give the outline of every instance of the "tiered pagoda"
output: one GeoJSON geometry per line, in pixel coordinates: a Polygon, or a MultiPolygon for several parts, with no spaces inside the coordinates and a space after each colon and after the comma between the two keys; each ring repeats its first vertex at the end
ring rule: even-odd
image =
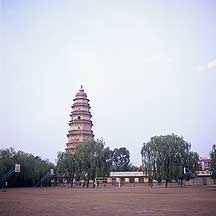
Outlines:
{"type": "Polygon", "coordinates": [[[71,115],[70,113],[71,119],[69,122],[70,129],[68,132],[67,136],[68,140],[66,144],[67,148],[66,149],[67,152],[71,152],[73,153],[78,145],[82,144],[85,140],[92,139],[93,139],[94,135],[92,129],[93,124],[92,123],[91,118],[92,116],[89,110],[90,110],[89,99],[87,98],[87,94],[85,93],[83,88],[81,84],[81,87],[78,93],[76,94],[73,105],[71,106],[72,110],[71,115]]]}

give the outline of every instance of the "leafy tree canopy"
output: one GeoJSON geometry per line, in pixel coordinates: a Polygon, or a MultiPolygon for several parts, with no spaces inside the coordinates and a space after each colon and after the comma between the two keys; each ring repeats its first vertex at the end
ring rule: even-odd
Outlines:
{"type": "Polygon", "coordinates": [[[23,151],[17,151],[17,152],[12,148],[7,148],[5,149],[0,149],[0,176],[2,176],[8,172],[17,163],[21,165],[21,171],[19,174],[15,174],[15,175],[8,179],[8,184],[11,186],[32,186],[44,175],[52,168],[54,168],[54,164],[53,164],[47,160],[43,160],[39,157],[28,153],[24,153],[23,151]]]}
{"type": "Polygon", "coordinates": [[[132,169],[132,165],[130,163],[130,154],[129,150],[128,150],[124,147],[120,147],[122,148],[115,148],[112,153],[112,157],[113,163],[112,170],[115,171],[128,171],[132,169]]]}
{"type": "Polygon", "coordinates": [[[143,144],[141,151],[143,168],[145,173],[151,178],[157,179],[160,183],[164,178],[167,182],[173,179],[177,180],[183,177],[183,168],[185,167],[193,173],[197,170],[198,166],[198,160],[199,158],[197,152],[190,152],[191,144],[184,140],[182,136],[175,135],[175,134],[163,136],[155,136],[151,138],[149,142],[143,144]]]}
{"type": "Polygon", "coordinates": [[[78,180],[80,179],[93,180],[97,177],[104,177],[109,176],[110,169],[112,164],[112,151],[107,147],[105,147],[105,142],[101,139],[95,140],[86,140],[83,144],[78,146],[74,154],[68,153],[58,153],[58,160],[56,169],[59,175],[64,176],[72,182],[74,179],[78,180]]]}

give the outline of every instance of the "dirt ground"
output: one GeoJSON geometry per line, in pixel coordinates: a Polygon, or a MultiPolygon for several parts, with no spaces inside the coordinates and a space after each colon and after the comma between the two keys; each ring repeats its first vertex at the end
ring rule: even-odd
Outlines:
{"type": "Polygon", "coordinates": [[[64,188],[60,187],[52,188],[25,188],[9,189],[5,192],[0,191],[0,216],[55,216],[72,215],[80,216],[84,215],[97,216],[107,216],[111,215],[118,216],[140,215],[151,216],[194,216],[211,216],[215,215],[216,209],[216,188],[205,187],[201,188],[155,188],[157,187],[150,188],[146,186],[144,187],[127,187],[117,188],[113,187],[107,188],[64,188]]]}

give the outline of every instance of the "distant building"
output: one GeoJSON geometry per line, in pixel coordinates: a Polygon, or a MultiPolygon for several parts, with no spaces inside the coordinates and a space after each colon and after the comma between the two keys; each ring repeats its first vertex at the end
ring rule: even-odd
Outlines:
{"type": "Polygon", "coordinates": [[[113,181],[119,182],[132,183],[143,183],[148,181],[148,179],[144,174],[142,171],[129,171],[127,172],[110,172],[110,179],[113,181]]]}
{"type": "MultiPolygon", "coordinates": [[[[199,171],[204,171],[209,170],[210,166],[210,159],[211,161],[210,157],[200,157],[199,160],[198,164],[199,162],[199,171]]],[[[213,144],[212,147],[212,151],[210,152],[212,152],[216,151],[216,144],[213,144]]]]}
{"type": "Polygon", "coordinates": [[[89,99],[88,100],[87,95],[84,91],[82,85],[78,93],[76,94],[73,105],[71,106],[72,110],[71,114],[70,115],[71,119],[69,123],[70,128],[67,135],[68,140],[66,144],[66,150],[67,152],[71,152],[73,153],[78,145],[82,144],[85,140],[93,139],[94,135],[92,129],[93,124],[92,123],[91,118],[92,116],[89,110],[90,110],[89,99]]]}
{"type": "Polygon", "coordinates": [[[201,171],[208,170],[210,165],[210,157],[200,157],[199,160],[199,170],[201,171]]]}
{"type": "Polygon", "coordinates": [[[197,171],[197,177],[210,177],[212,174],[212,172],[208,170],[200,170],[202,171],[197,171]]]}

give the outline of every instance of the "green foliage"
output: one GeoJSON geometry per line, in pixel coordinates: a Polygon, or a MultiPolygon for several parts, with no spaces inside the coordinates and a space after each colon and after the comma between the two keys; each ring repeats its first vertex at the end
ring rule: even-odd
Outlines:
{"type": "Polygon", "coordinates": [[[77,147],[75,154],[67,153],[58,153],[58,160],[56,168],[58,175],[64,177],[72,182],[75,177],[76,180],[83,179],[90,180],[90,179],[94,180],[96,176],[97,177],[104,177],[109,176],[110,168],[112,164],[112,160],[111,158],[112,152],[109,148],[105,148],[105,144],[103,140],[88,140],[77,147]]]}
{"type": "Polygon", "coordinates": [[[14,157],[16,153],[14,149],[13,148],[9,148],[7,149],[0,149],[0,176],[1,176],[7,172],[11,168],[14,166],[14,157]]]}
{"type": "Polygon", "coordinates": [[[215,180],[216,178],[216,172],[215,174],[216,170],[216,146],[214,143],[212,150],[210,154],[210,166],[213,170],[214,168],[213,177],[215,180]]]}
{"type": "Polygon", "coordinates": [[[112,170],[115,171],[129,171],[133,170],[133,168],[131,164],[130,163],[130,154],[129,150],[128,150],[124,147],[120,147],[122,148],[115,148],[112,153],[112,159],[113,163],[112,170]]]}
{"type": "Polygon", "coordinates": [[[21,172],[18,174],[13,175],[8,181],[9,185],[12,186],[32,186],[44,175],[52,168],[54,168],[53,164],[47,160],[42,160],[40,157],[36,156],[36,157],[31,154],[25,153],[21,151],[16,152],[13,148],[8,148],[10,149],[0,149],[0,176],[2,176],[15,166],[16,163],[20,164],[21,168],[21,172]]]}
{"type": "MultiPolygon", "coordinates": [[[[159,182],[163,180],[170,181],[175,178],[176,182],[179,178],[183,178],[183,168],[185,167],[194,172],[198,169],[198,158],[199,160],[198,154],[190,151],[191,145],[183,139],[184,138],[177,135],[173,134],[172,135],[160,136],[156,136],[152,137],[148,143],[144,143],[141,152],[142,158],[142,162],[145,174],[151,178],[157,179],[159,182]]],[[[187,176],[188,178],[191,176],[187,176]]]]}
{"type": "Polygon", "coordinates": [[[56,169],[55,168],[58,177],[62,177],[69,180],[72,183],[75,176],[75,171],[79,169],[76,168],[78,167],[77,162],[75,155],[70,153],[64,152],[58,152],[57,157],[58,159],[56,169]]]}
{"type": "Polygon", "coordinates": [[[83,179],[85,177],[88,179],[93,179],[97,177],[103,176],[104,177],[109,175],[109,172],[111,164],[111,152],[109,148],[105,148],[105,144],[103,140],[99,140],[95,141],[93,140],[89,140],[82,145],[78,146],[76,153],[77,158],[79,161],[80,167],[82,167],[82,169],[80,175],[83,179]]]}

